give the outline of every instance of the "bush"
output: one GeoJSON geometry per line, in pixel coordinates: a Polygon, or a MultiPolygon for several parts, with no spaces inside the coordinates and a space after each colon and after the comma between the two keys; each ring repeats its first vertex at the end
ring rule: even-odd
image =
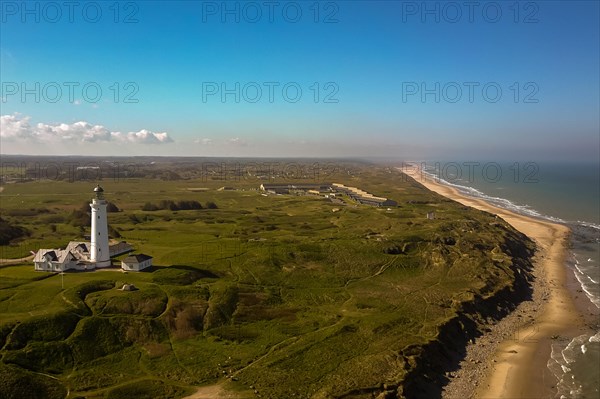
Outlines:
{"type": "Polygon", "coordinates": [[[0,217],[0,245],[8,245],[13,239],[22,237],[28,235],[28,231],[24,228],[10,224],[6,221],[0,217]]]}
{"type": "Polygon", "coordinates": [[[107,202],[107,207],[106,209],[108,213],[113,213],[120,212],[120,210],[115,204],[111,202],[107,202]]]}
{"type": "Polygon", "coordinates": [[[159,210],[159,207],[156,205],[149,202],[146,202],[142,208],[143,211],[155,211],[159,210]]]}
{"type": "Polygon", "coordinates": [[[66,218],[62,215],[54,214],[41,218],[42,223],[47,224],[56,223],[60,224],[66,222],[66,218]]]}
{"type": "Polygon", "coordinates": [[[110,225],[108,225],[108,233],[111,238],[121,238],[121,235],[118,230],[113,227],[110,225]]]}
{"type": "Polygon", "coordinates": [[[59,374],[73,367],[73,359],[69,345],[63,342],[50,342],[46,343],[34,342],[23,349],[16,351],[11,351],[6,353],[3,359],[5,363],[15,364],[30,370],[40,372],[46,372],[59,374]]]}
{"type": "Polygon", "coordinates": [[[128,399],[132,398],[141,399],[153,399],[158,398],[173,399],[182,397],[191,392],[181,387],[167,384],[161,381],[153,380],[147,380],[131,383],[124,386],[120,386],[109,391],[107,395],[107,399],[128,399]]]}
{"type": "Polygon", "coordinates": [[[174,299],[171,305],[162,318],[163,322],[171,332],[173,337],[177,339],[186,339],[194,336],[203,331],[203,318],[208,306],[204,300],[195,299],[191,300],[184,300],[174,299]]]}
{"type": "Polygon", "coordinates": [[[49,209],[45,208],[31,208],[27,209],[11,209],[3,211],[4,214],[9,216],[18,217],[38,216],[42,214],[47,214],[52,212],[49,209]]]}
{"type": "Polygon", "coordinates": [[[197,210],[202,209],[202,208],[201,204],[197,201],[193,200],[189,201],[179,201],[177,204],[178,209],[181,210],[197,210]]]}
{"type": "Polygon", "coordinates": [[[41,375],[26,371],[16,366],[0,364],[0,394],[3,399],[20,399],[24,398],[31,399],[64,399],[67,395],[67,391],[63,385],[58,381],[41,375]]]}
{"type": "Polygon", "coordinates": [[[104,314],[134,314],[155,317],[162,313],[166,307],[168,298],[162,290],[154,287],[150,287],[142,290],[131,292],[124,292],[117,295],[106,296],[102,295],[96,295],[88,297],[88,302],[93,309],[98,313],[104,314]]]}
{"type": "Polygon", "coordinates": [[[111,323],[109,319],[101,318],[93,316],[82,320],[77,329],[70,339],[74,362],[77,364],[85,363],[106,355],[117,352],[125,348],[119,333],[111,323]]]}
{"type": "Polygon", "coordinates": [[[0,348],[3,348],[5,344],[6,340],[8,336],[11,332],[14,327],[14,324],[2,324],[4,325],[0,325],[0,348]]]}
{"type": "Polygon", "coordinates": [[[160,208],[159,209],[175,211],[179,210],[179,208],[175,202],[171,200],[161,200],[158,206],[160,208]]]}
{"type": "Polygon", "coordinates": [[[215,202],[210,201],[206,203],[207,210],[208,209],[218,209],[218,207],[215,202]]]}
{"type": "Polygon", "coordinates": [[[159,270],[153,273],[153,281],[158,284],[169,285],[188,285],[192,284],[198,280],[207,277],[216,277],[213,273],[192,269],[183,269],[176,266],[171,267],[159,270]]]}
{"type": "Polygon", "coordinates": [[[230,321],[237,306],[238,298],[238,289],[234,286],[229,286],[223,291],[211,291],[211,295],[209,299],[209,306],[204,319],[204,326],[205,330],[217,327],[225,324],[230,321]]]}
{"type": "Polygon", "coordinates": [[[197,210],[202,209],[202,205],[198,201],[192,200],[184,200],[176,202],[170,200],[161,200],[158,205],[148,202],[142,207],[142,211],[147,211],[168,210],[172,211],[187,210],[197,210]]]}
{"type": "Polygon", "coordinates": [[[65,339],[71,335],[79,321],[79,317],[76,314],[68,312],[60,312],[46,317],[46,315],[30,319],[16,326],[9,338],[6,347],[8,349],[19,349],[24,348],[30,341],[56,341],[65,339]]]}
{"type": "Polygon", "coordinates": [[[76,226],[84,226],[89,225],[90,221],[90,214],[87,212],[82,211],[84,210],[76,210],[71,213],[70,218],[71,225],[76,226]]]}

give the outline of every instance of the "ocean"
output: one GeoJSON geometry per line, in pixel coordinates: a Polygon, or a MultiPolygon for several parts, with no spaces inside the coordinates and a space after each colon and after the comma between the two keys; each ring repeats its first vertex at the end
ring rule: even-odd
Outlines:
{"type": "MultiPolygon", "coordinates": [[[[600,308],[600,165],[596,163],[520,162],[444,162],[439,161],[421,163],[423,170],[465,194],[483,199],[493,204],[522,214],[565,224],[571,229],[571,253],[565,266],[576,276],[582,291],[596,307],[600,308]]],[[[570,342],[553,344],[551,357],[548,361],[548,367],[558,379],[556,398],[569,399],[600,398],[600,330],[594,335],[580,335],[570,342]]]]}

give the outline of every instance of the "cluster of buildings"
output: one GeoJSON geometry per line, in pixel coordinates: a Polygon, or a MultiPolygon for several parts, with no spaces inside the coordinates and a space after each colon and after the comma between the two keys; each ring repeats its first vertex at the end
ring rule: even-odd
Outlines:
{"type": "MultiPolygon", "coordinates": [[[[91,229],[90,242],[71,241],[65,249],[40,249],[36,252],[33,260],[35,269],[39,271],[60,272],[71,270],[85,271],[112,266],[112,258],[132,251],[132,247],[125,242],[109,245],[107,214],[107,203],[104,197],[102,187],[98,186],[94,190],[95,196],[90,204],[91,212],[91,229]]],[[[139,271],[152,267],[152,257],[142,254],[128,256],[121,261],[121,269],[128,271],[139,271]]]]}
{"type": "Polygon", "coordinates": [[[288,194],[296,192],[314,192],[323,194],[332,192],[332,185],[327,183],[297,183],[293,184],[289,183],[264,183],[266,184],[261,184],[260,189],[268,193],[277,194],[288,194]]]}
{"type": "Polygon", "coordinates": [[[345,194],[356,201],[362,204],[380,207],[383,206],[397,206],[397,202],[393,200],[382,197],[378,197],[371,194],[363,190],[353,187],[349,187],[342,184],[334,183],[332,185],[335,191],[336,192],[345,194]]]}
{"type": "Polygon", "coordinates": [[[379,207],[397,206],[397,202],[387,198],[375,196],[372,194],[358,188],[346,186],[342,184],[336,183],[272,183],[266,184],[261,184],[260,189],[268,193],[277,194],[286,194],[302,192],[310,194],[321,195],[329,197],[338,194],[343,194],[349,197],[359,203],[379,207]]]}

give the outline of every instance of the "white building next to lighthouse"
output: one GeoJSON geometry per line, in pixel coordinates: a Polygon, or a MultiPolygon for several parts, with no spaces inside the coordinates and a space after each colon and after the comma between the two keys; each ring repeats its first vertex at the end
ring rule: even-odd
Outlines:
{"type": "MultiPolygon", "coordinates": [[[[104,190],[98,185],[93,190],[95,195],[90,204],[91,212],[91,231],[90,242],[71,241],[65,249],[39,249],[33,259],[35,270],[53,272],[60,272],[68,270],[78,270],[82,271],[110,267],[112,263],[110,258],[133,250],[129,244],[121,242],[111,246],[109,243],[107,213],[107,203],[104,197],[104,190]]],[[[152,263],[152,257],[143,254],[144,259],[141,264],[121,266],[126,270],[137,271],[150,267],[152,263]]]]}

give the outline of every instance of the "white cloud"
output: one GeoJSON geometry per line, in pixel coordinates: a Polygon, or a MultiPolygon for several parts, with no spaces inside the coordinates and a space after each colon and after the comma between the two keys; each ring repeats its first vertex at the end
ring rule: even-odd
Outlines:
{"type": "Polygon", "coordinates": [[[213,140],[209,138],[199,138],[194,140],[194,143],[204,145],[211,145],[213,144],[213,140]]]}
{"type": "Polygon", "coordinates": [[[0,137],[4,138],[13,139],[27,138],[30,136],[31,128],[29,121],[29,117],[22,117],[18,114],[14,114],[12,115],[6,115],[0,116],[0,137]]]}
{"type": "Polygon", "coordinates": [[[7,140],[43,143],[78,142],[78,143],[95,142],[113,142],[147,144],[158,144],[171,143],[173,141],[166,132],[157,133],[144,129],[137,132],[122,133],[120,132],[113,132],[101,125],[93,125],[87,122],[83,121],[67,124],[63,123],[54,125],[39,123],[33,126],[29,123],[30,117],[15,114],[0,116],[0,138],[7,140]]]}
{"type": "Polygon", "coordinates": [[[124,135],[119,132],[113,133],[113,137],[129,142],[133,143],[150,144],[154,144],[169,143],[173,141],[166,132],[156,133],[143,129],[137,132],[130,132],[124,135]]]}
{"type": "Polygon", "coordinates": [[[238,137],[234,138],[231,138],[226,140],[226,143],[230,145],[243,146],[247,146],[248,144],[247,142],[242,139],[238,137]]]}

